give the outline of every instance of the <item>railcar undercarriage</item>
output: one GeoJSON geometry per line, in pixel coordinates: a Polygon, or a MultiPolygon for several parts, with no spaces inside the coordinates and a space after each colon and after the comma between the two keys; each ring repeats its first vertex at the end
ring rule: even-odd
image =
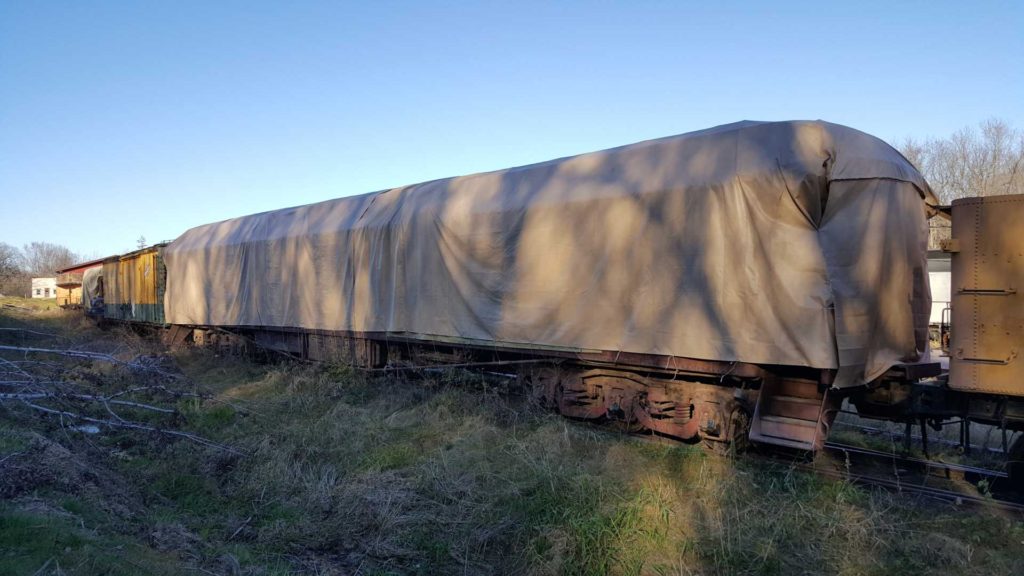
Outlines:
{"type": "Polygon", "coordinates": [[[1024,399],[1012,396],[970,393],[950,389],[947,380],[947,373],[943,373],[939,377],[914,380],[886,379],[855,391],[850,396],[850,404],[856,407],[857,413],[864,417],[904,423],[910,426],[917,423],[921,426],[924,449],[927,454],[927,430],[941,431],[943,427],[953,424],[960,426],[960,444],[963,452],[970,452],[972,447],[970,424],[975,423],[998,427],[1002,432],[1002,451],[1008,454],[1024,449],[1024,442],[1017,440],[1016,448],[1009,446],[1007,432],[1024,431],[1024,399]]]}
{"type": "Polygon", "coordinates": [[[376,370],[454,366],[485,369],[512,368],[542,405],[572,419],[605,421],[632,432],[644,431],[690,442],[701,441],[718,453],[750,441],[813,451],[822,447],[839,406],[839,396],[827,391],[835,372],[791,367],[766,367],[737,362],[718,362],[668,356],[557,349],[532,349],[430,341],[393,335],[341,333],[247,327],[230,329],[205,327],[172,326],[164,338],[171,344],[190,342],[237,352],[259,348],[314,361],[343,363],[376,370]]]}
{"type": "MultiPolygon", "coordinates": [[[[541,350],[428,341],[393,335],[374,335],[282,329],[170,326],[164,333],[165,342],[174,345],[188,343],[216,348],[227,353],[250,353],[260,349],[316,362],[340,363],[378,371],[458,367],[514,374],[542,406],[572,419],[606,423],[625,431],[650,433],[686,442],[701,442],[716,454],[746,447],[748,442],[813,452],[821,449],[845,400],[863,417],[921,425],[924,447],[927,452],[926,425],[938,430],[952,422],[961,424],[961,443],[965,451],[971,451],[970,423],[988,424],[1009,431],[1024,431],[1024,398],[951,391],[938,363],[898,365],[867,386],[841,391],[830,388],[835,371],[698,360],[677,357],[585,351],[541,350]]],[[[1023,435],[1012,445],[1002,447],[1008,458],[1007,468],[1018,484],[1024,475],[1024,439],[1023,435]]]]}

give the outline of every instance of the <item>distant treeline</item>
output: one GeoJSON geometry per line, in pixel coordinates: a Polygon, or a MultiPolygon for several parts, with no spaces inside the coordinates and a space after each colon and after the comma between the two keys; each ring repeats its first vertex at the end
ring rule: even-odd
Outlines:
{"type": "MultiPolygon", "coordinates": [[[[966,127],[945,138],[932,138],[925,140],[906,139],[898,148],[921,171],[943,204],[950,204],[953,200],[964,197],[1012,194],[1024,194],[1024,130],[1018,129],[1001,119],[990,119],[980,123],[977,127],[966,127]]],[[[950,222],[940,218],[933,218],[930,223],[929,249],[940,249],[942,240],[950,237],[950,222]]]]}
{"type": "Polygon", "coordinates": [[[1005,121],[998,119],[991,119],[980,123],[977,127],[966,127],[945,138],[932,138],[925,140],[906,139],[898,148],[920,170],[942,202],[948,204],[955,199],[965,197],[1024,193],[1024,134],[1024,130],[1017,129],[1005,121]]]}
{"type": "Polygon", "coordinates": [[[31,290],[31,277],[53,277],[56,270],[68,267],[82,260],[80,256],[64,246],[45,242],[34,242],[24,245],[21,249],[6,243],[0,242],[0,295],[29,297],[31,290]]]}

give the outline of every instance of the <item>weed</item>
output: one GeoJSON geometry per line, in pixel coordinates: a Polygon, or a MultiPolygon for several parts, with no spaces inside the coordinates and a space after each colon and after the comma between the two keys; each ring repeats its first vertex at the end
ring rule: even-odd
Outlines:
{"type": "Polygon", "coordinates": [[[30,443],[29,437],[24,431],[15,429],[7,426],[0,426],[0,458],[11,454],[20,452],[29,447],[30,443]]]}
{"type": "Polygon", "coordinates": [[[183,568],[175,556],[160,553],[121,537],[113,536],[98,536],[74,525],[70,518],[48,514],[35,514],[16,511],[9,506],[2,506],[0,513],[0,574],[105,574],[115,576],[128,576],[144,572],[150,574],[176,574],[183,568]]]}
{"type": "Polygon", "coordinates": [[[205,432],[220,430],[228,426],[232,421],[235,415],[235,410],[232,406],[224,404],[210,404],[196,398],[184,400],[179,403],[179,412],[196,431],[205,432]]]}

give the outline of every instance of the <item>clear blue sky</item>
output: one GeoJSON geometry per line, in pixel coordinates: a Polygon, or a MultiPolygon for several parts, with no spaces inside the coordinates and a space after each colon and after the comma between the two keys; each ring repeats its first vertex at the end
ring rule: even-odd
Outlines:
{"type": "Polygon", "coordinates": [[[908,137],[942,136],[992,116],[1024,129],[1024,2],[500,2],[432,2],[24,1],[3,0],[0,9],[0,240],[17,245],[38,239],[61,243],[82,254],[103,255],[129,250],[141,234],[151,242],[173,238],[191,226],[240,215],[427,180],[529,163],[742,120],[823,119],[859,128],[893,142],[908,137]]]}

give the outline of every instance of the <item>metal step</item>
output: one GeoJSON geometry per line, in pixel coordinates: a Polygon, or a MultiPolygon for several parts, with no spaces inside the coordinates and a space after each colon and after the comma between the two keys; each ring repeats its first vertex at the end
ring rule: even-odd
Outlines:
{"type": "Polygon", "coordinates": [[[781,425],[788,425],[802,427],[812,427],[816,426],[817,422],[816,420],[811,420],[773,415],[762,415],[761,418],[762,422],[766,422],[775,423],[781,425]]]}
{"type": "Polygon", "coordinates": [[[820,398],[817,382],[807,380],[798,380],[792,379],[790,380],[776,381],[769,384],[766,383],[774,395],[781,396],[808,398],[820,398]]]}
{"type": "Polygon", "coordinates": [[[762,416],[760,420],[760,436],[767,437],[795,442],[810,449],[814,445],[817,428],[817,421],[813,421],[775,416],[762,416]]]}
{"type": "Polygon", "coordinates": [[[822,397],[809,398],[792,396],[772,395],[767,398],[763,410],[763,414],[782,416],[807,420],[817,421],[821,406],[822,397]]]}
{"type": "Polygon", "coordinates": [[[814,397],[802,397],[792,396],[776,395],[772,396],[772,400],[778,402],[786,402],[806,404],[819,405],[821,398],[819,394],[814,397]]]}
{"type": "Polygon", "coordinates": [[[823,429],[822,414],[827,396],[820,392],[816,383],[802,380],[785,380],[765,383],[760,392],[751,423],[750,437],[753,441],[807,450],[815,450],[821,447],[827,434],[827,422],[823,429]]]}

